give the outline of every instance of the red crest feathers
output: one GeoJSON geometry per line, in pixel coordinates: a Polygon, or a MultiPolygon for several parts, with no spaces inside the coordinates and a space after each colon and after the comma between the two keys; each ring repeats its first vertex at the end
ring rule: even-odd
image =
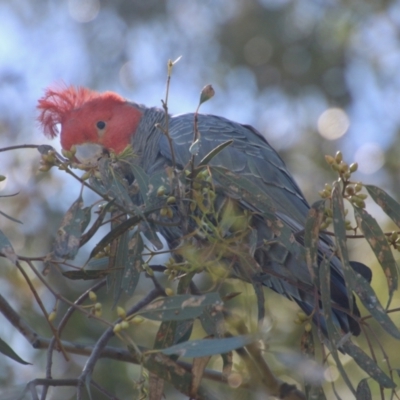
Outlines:
{"type": "Polygon", "coordinates": [[[38,109],[40,110],[40,114],[38,118],[43,127],[45,135],[51,138],[57,137],[58,132],[55,125],[64,121],[68,116],[71,111],[80,107],[86,102],[99,95],[98,93],[83,87],[78,87],[71,86],[61,89],[47,89],[44,96],[38,101],[38,109]]]}

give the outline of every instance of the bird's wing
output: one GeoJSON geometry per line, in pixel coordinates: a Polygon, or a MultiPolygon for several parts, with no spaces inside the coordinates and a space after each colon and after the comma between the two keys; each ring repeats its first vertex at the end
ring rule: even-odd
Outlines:
{"type": "MultiPolygon", "coordinates": [[[[254,128],[236,123],[221,117],[210,115],[198,115],[198,129],[200,133],[200,148],[195,160],[198,162],[218,145],[229,140],[233,139],[233,144],[227,147],[211,160],[210,165],[224,168],[236,174],[242,175],[257,185],[270,198],[275,209],[280,213],[302,225],[304,224],[309,207],[299,188],[280,157],[262,136],[254,128]]],[[[186,166],[191,156],[189,148],[193,141],[194,114],[186,114],[170,118],[169,131],[174,143],[174,150],[177,163],[182,166],[186,166]]],[[[163,136],[161,146],[161,152],[166,158],[171,158],[170,149],[167,140],[163,136]]]]}

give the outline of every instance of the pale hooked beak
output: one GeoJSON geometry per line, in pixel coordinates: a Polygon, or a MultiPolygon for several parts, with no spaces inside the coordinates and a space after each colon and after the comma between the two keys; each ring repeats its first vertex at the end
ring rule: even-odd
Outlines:
{"type": "Polygon", "coordinates": [[[75,156],[78,161],[83,164],[89,166],[95,166],[98,164],[98,160],[105,154],[105,150],[103,146],[93,143],[83,143],[85,144],[76,145],[76,151],[75,156]]]}

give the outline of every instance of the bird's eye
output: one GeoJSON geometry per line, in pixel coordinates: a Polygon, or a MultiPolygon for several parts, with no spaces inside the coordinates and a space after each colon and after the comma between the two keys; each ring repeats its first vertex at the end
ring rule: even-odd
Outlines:
{"type": "Polygon", "coordinates": [[[98,121],[96,124],[97,128],[101,130],[105,128],[106,124],[104,121],[98,121]]]}

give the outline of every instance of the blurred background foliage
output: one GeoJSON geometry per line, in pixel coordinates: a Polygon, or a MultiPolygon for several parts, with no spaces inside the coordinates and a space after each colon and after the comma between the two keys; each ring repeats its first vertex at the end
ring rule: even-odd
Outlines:
{"type": "MultiPolygon", "coordinates": [[[[165,90],[167,60],[183,56],[174,69],[169,104],[171,113],[191,112],[196,109],[200,88],[211,82],[217,95],[201,107],[203,112],[216,114],[255,126],[281,154],[310,202],[318,198],[317,191],[334,178],[323,157],[341,149],[347,162],[359,162],[358,180],[379,186],[398,199],[400,152],[400,115],[398,111],[400,96],[400,1],[280,0],[124,0],[14,1],[0,0],[0,148],[25,143],[50,144],[59,149],[57,141],[49,142],[37,128],[35,106],[45,87],[62,82],[89,87],[99,91],[113,90],[137,102],[160,107],[165,90]]],[[[19,193],[13,198],[0,198],[0,209],[24,223],[19,225],[0,216],[0,225],[19,255],[36,256],[47,254],[64,212],[79,195],[80,186],[60,171],[38,173],[39,153],[34,150],[25,149],[0,153],[0,173],[8,178],[0,184],[0,195],[19,193]]],[[[0,337],[33,366],[22,366],[0,356],[0,387],[8,389],[42,375],[46,353],[34,350],[0,315],[0,337]]],[[[267,295],[270,326],[267,343],[273,351],[298,348],[302,328],[293,324],[297,310],[295,305],[268,291],[267,295]]],[[[20,275],[6,260],[0,259],[0,292],[40,333],[47,334],[40,311],[20,275]]],[[[122,398],[129,394],[137,368],[103,360],[96,371],[105,385],[122,398]]],[[[352,258],[370,265],[374,274],[372,285],[386,303],[385,280],[364,240],[352,240],[352,258]]],[[[66,339],[87,342],[98,336],[102,328],[77,315],[73,328],[64,334],[66,339]]],[[[73,299],[86,287],[87,283],[71,284],[52,271],[48,278],[64,295],[73,299]]],[[[66,363],[57,355],[55,362],[60,377],[74,377],[85,361],[84,357],[73,356],[73,362],[66,363]]],[[[367,208],[380,222],[386,232],[393,228],[378,207],[367,200],[367,208]]],[[[149,323],[133,334],[143,341],[156,332],[156,324],[149,323]]],[[[273,358],[279,373],[293,377],[293,367],[273,358]]],[[[50,312],[54,305],[54,299],[38,285],[38,290],[50,312]]],[[[382,334],[386,348],[398,348],[399,343],[382,334]]],[[[56,390],[53,399],[71,398],[72,392],[56,390]]],[[[400,353],[390,352],[392,365],[399,365],[400,353]]],[[[345,396],[347,390],[338,380],[337,391],[345,396]]],[[[363,375],[354,370],[353,377],[357,383],[363,375]]],[[[89,203],[95,197],[85,192],[85,201],[89,203]]],[[[238,311],[247,305],[237,298],[238,311]]],[[[86,252],[77,261],[77,265],[88,257],[86,252]]],[[[253,289],[242,287],[250,296],[253,289]]],[[[398,297],[391,306],[400,306],[398,297]]],[[[133,304],[135,298],[125,300],[133,304]]]]}

